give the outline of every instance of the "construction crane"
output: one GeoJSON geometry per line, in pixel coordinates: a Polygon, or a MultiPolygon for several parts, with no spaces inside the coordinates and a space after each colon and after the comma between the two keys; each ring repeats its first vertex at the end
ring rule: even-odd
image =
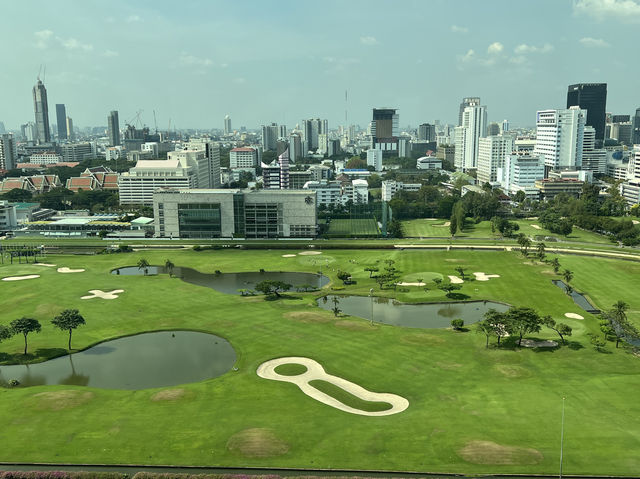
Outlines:
{"type": "Polygon", "coordinates": [[[134,117],[125,123],[128,127],[131,126],[137,126],[141,128],[142,127],[141,116],[143,112],[143,110],[138,110],[134,117]]]}
{"type": "Polygon", "coordinates": [[[155,129],[155,134],[157,135],[158,133],[158,129],[156,115],[155,109],[154,108],[153,113],[155,129]]]}

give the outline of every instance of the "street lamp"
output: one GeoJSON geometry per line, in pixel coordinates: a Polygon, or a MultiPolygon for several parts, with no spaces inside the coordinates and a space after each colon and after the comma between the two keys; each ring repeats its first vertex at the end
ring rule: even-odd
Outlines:
{"type": "Polygon", "coordinates": [[[372,287],[370,290],[370,295],[371,315],[371,324],[373,327],[374,319],[373,300],[373,294],[374,290],[372,287]]]}

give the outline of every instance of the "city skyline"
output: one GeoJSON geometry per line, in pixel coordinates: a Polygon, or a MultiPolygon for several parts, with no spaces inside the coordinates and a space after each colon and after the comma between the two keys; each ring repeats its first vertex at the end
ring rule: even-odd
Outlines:
{"type": "Polygon", "coordinates": [[[91,5],[51,5],[44,2],[5,5],[6,16],[16,19],[1,33],[5,44],[13,44],[0,77],[5,88],[0,92],[3,121],[11,130],[32,119],[30,88],[34,86],[40,65],[46,65],[45,83],[51,105],[64,103],[78,126],[104,126],[108,111],[119,110],[122,125],[142,109],[142,122],[154,128],[153,109],[157,115],[159,129],[167,129],[169,122],[177,128],[223,128],[224,115],[229,115],[236,129],[243,126],[253,129],[274,122],[292,127],[306,117],[328,118],[331,128],[345,123],[367,126],[372,108],[387,107],[398,109],[401,125],[417,125],[438,119],[454,125],[462,97],[481,96],[491,122],[506,119],[514,126],[535,126],[535,111],[564,107],[567,84],[601,82],[608,84],[607,112],[631,115],[640,102],[633,97],[637,66],[613,53],[623,51],[634,26],[640,21],[640,4],[634,1],[604,0],[493,2],[491,8],[473,1],[447,2],[436,0],[395,2],[393,9],[383,8],[388,2],[373,2],[326,3],[322,9],[286,1],[277,4],[218,2],[190,2],[177,10],[168,2],[142,2],[133,7],[121,1],[110,7],[91,5]],[[474,22],[464,22],[458,14],[461,9],[474,22]],[[275,47],[264,48],[265,38],[275,47]]]}

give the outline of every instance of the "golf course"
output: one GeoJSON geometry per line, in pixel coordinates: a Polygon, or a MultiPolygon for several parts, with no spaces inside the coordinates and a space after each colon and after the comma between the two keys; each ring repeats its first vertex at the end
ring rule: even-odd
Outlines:
{"type": "Polygon", "coordinates": [[[155,249],[99,255],[50,254],[35,263],[0,264],[1,326],[23,317],[39,320],[42,331],[28,333],[28,353],[24,356],[25,336],[18,334],[0,342],[0,462],[179,465],[384,470],[471,474],[495,473],[556,474],[560,460],[561,422],[564,402],[563,474],[634,475],[640,470],[640,359],[629,345],[608,340],[603,347],[594,347],[591,336],[603,338],[598,316],[582,309],[551,280],[562,280],[562,270],[572,271],[571,286],[599,310],[610,310],[617,301],[628,303],[628,320],[640,329],[640,262],[602,257],[547,253],[546,261],[514,251],[395,249],[308,249],[155,249]],[[423,327],[386,324],[378,314],[386,297],[389,309],[397,302],[419,308],[421,303],[477,302],[531,308],[572,328],[564,342],[548,327],[524,337],[530,346],[544,341],[545,347],[518,347],[516,337],[488,339],[466,320],[463,328],[431,327],[426,313],[423,327]],[[74,364],[73,356],[86,354],[95,366],[110,361],[109,352],[130,336],[130,364],[146,368],[139,383],[124,377],[100,387],[90,385],[93,375],[119,375],[99,366],[90,374],[78,370],[66,384],[50,383],[35,367],[62,360],[74,364]],[[320,289],[292,283],[293,288],[266,296],[248,285],[241,294],[221,291],[181,274],[181,269],[220,278],[229,273],[311,273],[327,277],[320,289]],[[224,348],[225,367],[194,376],[200,342],[224,348]],[[66,309],[77,309],[87,322],[72,332],[72,357],[68,355],[69,332],[55,327],[51,320],[66,309]],[[374,317],[350,315],[344,310],[351,295],[367,298],[374,317]],[[16,364],[31,363],[33,384],[9,385],[16,364]],[[392,263],[399,277],[395,287],[376,282],[376,274],[392,263]],[[183,361],[180,376],[162,380],[172,361],[183,361]],[[437,287],[442,278],[461,287],[450,294],[437,287]],[[137,267],[141,260],[150,267],[160,266],[156,275],[137,267]],[[140,353],[148,342],[156,345],[150,357],[140,353]],[[138,274],[116,274],[118,268],[138,268],[138,274]],[[149,386],[146,376],[157,377],[163,386],[149,386]],[[556,257],[561,265],[557,274],[549,262],[556,257]],[[208,334],[186,339],[186,332],[208,334]],[[167,332],[156,338],[142,333],[167,332]],[[348,272],[349,282],[337,278],[348,272]]]}

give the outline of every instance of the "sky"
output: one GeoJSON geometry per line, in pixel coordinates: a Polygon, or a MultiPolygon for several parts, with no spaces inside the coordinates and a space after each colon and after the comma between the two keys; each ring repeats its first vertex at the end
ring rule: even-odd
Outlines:
{"type": "Polygon", "coordinates": [[[401,126],[438,121],[456,124],[461,97],[480,96],[487,108],[489,121],[509,120],[512,126],[534,126],[536,110],[566,107],[566,89],[570,83],[608,82],[607,112],[631,115],[640,104],[640,65],[633,51],[640,21],[640,0],[326,0],[322,2],[302,0],[220,0],[56,1],[24,0],[3,4],[2,59],[0,70],[0,119],[9,129],[34,120],[32,90],[42,64],[47,70],[43,78],[48,92],[50,123],[55,124],[55,103],[64,103],[75,126],[102,126],[109,111],[119,110],[121,127],[140,111],[142,122],[154,129],[154,109],[159,129],[176,128],[222,128],[224,115],[231,115],[233,128],[256,128],[271,121],[292,127],[304,118],[327,118],[331,129],[345,123],[345,109],[350,124],[368,125],[373,107],[398,107],[401,126]]]}

